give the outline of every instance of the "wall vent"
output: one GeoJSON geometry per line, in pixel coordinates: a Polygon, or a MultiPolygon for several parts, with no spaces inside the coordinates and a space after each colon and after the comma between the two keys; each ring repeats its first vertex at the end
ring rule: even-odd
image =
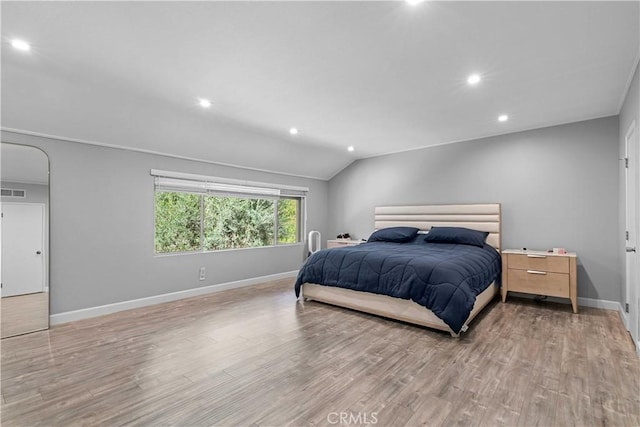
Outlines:
{"type": "Polygon", "coordinates": [[[23,189],[13,189],[3,188],[1,189],[0,190],[0,196],[5,197],[25,198],[26,196],[26,191],[23,189]]]}

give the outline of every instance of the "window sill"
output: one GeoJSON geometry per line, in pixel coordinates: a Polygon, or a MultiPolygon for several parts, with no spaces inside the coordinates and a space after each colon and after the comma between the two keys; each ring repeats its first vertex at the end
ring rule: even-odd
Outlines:
{"type": "Polygon", "coordinates": [[[285,244],[281,244],[277,245],[256,247],[242,248],[234,248],[218,250],[206,251],[197,251],[181,252],[159,253],[154,253],[153,256],[155,258],[160,258],[177,256],[190,255],[214,254],[216,253],[237,251],[258,250],[272,249],[276,248],[293,247],[297,246],[302,247],[304,243],[299,242],[297,243],[285,244]]]}

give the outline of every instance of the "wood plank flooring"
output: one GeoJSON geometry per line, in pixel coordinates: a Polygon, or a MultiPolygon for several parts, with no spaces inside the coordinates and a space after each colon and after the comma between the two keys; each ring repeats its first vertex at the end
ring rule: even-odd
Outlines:
{"type": "Polygon", "coordinates": [[[12,336],[45,329],[49,327],[49,292],[40,292],[31,294],[3,297],[0,300],[0,316],[1,320],[0,337],[4,338],[12,336]]]}
{"type": "Polygon", "coordinates": [[[572,314],[570,306],[510,298],[506,305],[494,300],[476,319],[459,340],[447,334],[314,302],[295,302],[292,278],[71,323],[46,331],[5,339],[1,343],[1,426],[133,425],[138,426],[178,425],[299,426],[325,425],[540,426],[640,425],[640,363],[617,312],[582,307],[579,314],[572,314]]]}

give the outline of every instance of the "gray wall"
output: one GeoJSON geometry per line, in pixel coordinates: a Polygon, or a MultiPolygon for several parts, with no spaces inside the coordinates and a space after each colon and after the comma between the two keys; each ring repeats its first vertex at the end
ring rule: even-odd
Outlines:
{"type": "Polygon", "coordinates": [[[327,199],[328,183],[324,181],[261,172],[155,155],[2,132],[2,141],[40,147],[50,158],[50,285],[52,314],[200,287],[284,272],[298,269],[303,260],[304,248],[300,245],[169,256],[154,256],[154,182],[149,173],[152,168],[309,187],[307,228],[325,232],[327,220],[327,199]],[[199,267],[206,267],[206,281],[198,281],[199,267]]]}
{"type": "MultiPolygon", "coordinates": [[[[625,158],[625,141],[626,135],[632,123],[635,121],[636,134],[636,138],[640,137],[640,122],[639,93],[640,95],[639,70],[637,66],[634,75],[619,115],[619,158],[625,158]]],[[[624,260],[626,256],[624,251],[625,243],[624,232],[626,228],[625,212],[626,208],[625,185],[625,170],[621,161],[619,167],[619,228],[617,233],[618,239],[618,249],[621,259],[624,260]]],[[[625,261],[622,261],[621,266],[622,285],[621,286],[621,297],[620,302],[624,305],[626,301],[626,268],[625,261]]]]}
{"type": "Polygon", "coordinates": [[[349,231],[355,238],[366,238],[373,230],[373,208],[380,205],[401,205],[500,202],[502,206],[503,221],[502,226],[504,248],[519,248],[544,249],[563,246],[579,255],[578,296],[617,301],[621,298],[621,268],[618,233],[618,116],[540,129],[356,161],[329,182],[329,235],[349,231]]]}
{"type": "Polygon", "coordinates": [[[579,296],[621,301],[622,276],[619,231],[619,127],[624,125],[619,124],[617,116],[357,161],[328,182],[254,171],[180,159],[3,132],[2,141],[38,146],[49,155],[51,167],[50,249],[52,314],[172,292],[294,270],[300,266],[305,250],[302,246],[266,248],[171,256],[153,256],[153,180],[148,172],[153,168],[310,187],[307,228],[321,230],[324,240],[345,231],[357,238],[367,238],[373,229],[373,208],[378,205],[448,203],[501,202],[503,209],[503,246],[510,247],[544,248],[563,246],[579,253],[579,296]],[[207,280],[198,281],[198,270],[203,265],[207,270],[207,280]]]}

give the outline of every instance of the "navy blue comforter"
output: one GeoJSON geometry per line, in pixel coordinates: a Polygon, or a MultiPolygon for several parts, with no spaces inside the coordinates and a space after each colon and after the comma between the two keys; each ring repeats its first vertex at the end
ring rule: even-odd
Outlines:
{"type": "Polygon", "coordinates": [[[431,310],[458,334],[473,308],[477,295],[487,288],[491,283],[501,276],[501,259],[497,251],[489,245],[482,247],[466,245],[424,242],[424,235],[418,235],[413,241],[406,243],[372,242],[349,247],[322,250],[313,254],[300,269],[295,286],[296,297],[300,295],[300,287],[305,283],[313,283],[381,294],[404,299],[410,299],[431,310]]]}

